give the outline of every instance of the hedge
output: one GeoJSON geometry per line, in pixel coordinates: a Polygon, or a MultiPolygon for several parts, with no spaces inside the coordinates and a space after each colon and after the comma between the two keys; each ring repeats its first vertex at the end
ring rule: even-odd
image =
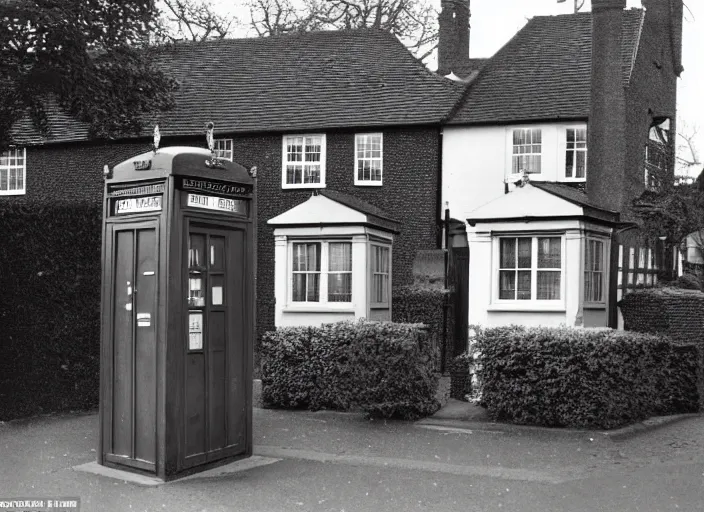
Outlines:
{"type": "Polygon", "coordinates": [[[434,413],[440,407],[435,397],[438,379],[432,369],[431,350],[427,335],[419,325],[385,322],[371,322],[362,320],[357,322],[342,322],[315,327],[288,327],[265,333],[262,345],[262,400],[268,407],[348,410],[361,408],[374,417],[413,419],[434,413]]]}
{"type": "Polygon", "coordinates": [[[646,334],[619,331],[563,328],[529,328],[511,326],[482,330],[476,338],[481,354],[483,390],[482,401],[486,406],[490,417],[496,421],[556,427],[615,428],[654,416],[698,411],[699,397],[696,384],[697,361],[693,347],[678,347],[664,338],[646,334]]]}
{"type": "Polygon", "coordinates": [[[430,338],[434,351],[434,362],[436,371],[449,370],[453,355],[452,333],[454,332],[454,317],[452,308],[448,308],[446,331],[443,327],[443,312],[446,302],[450,302],[451,296],[450,291],[445,289],[410,286],[396,288],[393,293],[393,303],[392,314],[394,322],[403,323],[421,323],[428,326],[430,338]],[[445,354],[445,365],[442,364],[442,358],[445,354]],[[443,343],[446,347],[443,352],[443,343]]]}
{"type": "Polygon", "coordinates": [[[697,382],[700,398],[700,405],[704,406],[704,294],[700,291],[672,288],[651,288],[630,292],[618,303],[624,319],[624,329],[631,331],[657,334],[668,338],[678,345],[692,345],[697,348],[689,350],[697,352],[694,357],[698,362],[698,377],[697,382]]]}
{"type": "Polygon", "coordinates": [[[99,368],[101,249],[101,209],[99,204],[72,204],[46,205],[7,203],[0,206],[0,286],[2,290],[0,294],[0,421],[36,414],[79,409],[89,409],[98,406],[99,368]]]}

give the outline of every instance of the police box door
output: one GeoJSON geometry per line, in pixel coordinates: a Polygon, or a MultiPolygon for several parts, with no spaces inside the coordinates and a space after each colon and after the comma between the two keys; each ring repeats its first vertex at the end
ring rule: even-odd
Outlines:
{"type": "Polygon", "coordinates": [[[187,322],[183,344],[185,359],[184,449],[185,459],[182,464],[187,467],[238,454],[245,450],[246,431],[245,388],[245,345],[246,333],[245,272],[250,271],[246,265],[246,228],[229,228],[186,219],[187,250],[186,254],[187,322]]]}
{"type": "Polygon", "coordinates": [[[111,301],[112,319],[109,329],[112,369],[108,377],[107,419],[104,423],[105,433],[103,451],[106,460],[151,471],[155,470],[156,446],[156,387],[157,354],[156,331],[157,265],[157,230],[156,221],[110,225],[106,234],[111,241],[108,247],[108,265],[112,270],[111,301]]]}

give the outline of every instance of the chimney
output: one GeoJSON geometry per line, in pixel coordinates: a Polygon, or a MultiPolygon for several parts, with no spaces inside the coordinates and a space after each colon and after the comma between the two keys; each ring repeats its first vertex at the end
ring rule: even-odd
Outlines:
{"type": "Polygon", "coordinates": [[[662,32],[658,34],[658,39],[662,41],[669,41],[672,59],[672,66],[676,75],[679,76],[683,70],[682,63],[682,36],[683,14],[683,0],[642,0],[642,4],[646,11],[646,16],[654,18],[657,22],[652,25],[662,32]]]}
{"type": "Polygon", "coordinates": [[[586,187],[589,198],[606,209],[617,211],[622,211],[625,184],[626,122],[625,92],[622,71],[622,35],[623,13],[626,6],[626,0],[592,0],[592,36],[590,106],[588,125],[588,162],[586,187]]]}
{"type": "Polygon", "coordinates": [[[458,76],[464,78],[471,70],[469,62],[469,36],[470,0],[441,0],[441,11],[439,17],[438,68],[437,73],[443,76],[453,73],[458,76]]]}

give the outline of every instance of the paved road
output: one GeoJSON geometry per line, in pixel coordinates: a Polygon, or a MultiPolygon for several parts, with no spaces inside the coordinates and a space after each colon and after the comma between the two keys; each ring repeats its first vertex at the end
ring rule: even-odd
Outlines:
{"type": "Polygon", "coordinates": [[[492,432],[426,429],[404,422],[374,422],[351,414],[290,412],[255,409],[255,453],[270,458],[272,463],[219,478],[187,480],[150,488],[75,471],[70,468],[95,459],[97,415],[46,418],[0,425],[0,497],[81,496],[83,511],[351,511],[402,511],[406,510],[463,511],[515,510],[520,511],[704,511],[704,417],[697,417],[619,442],[587,433],[568,436],[551,433],[492,432]]]}

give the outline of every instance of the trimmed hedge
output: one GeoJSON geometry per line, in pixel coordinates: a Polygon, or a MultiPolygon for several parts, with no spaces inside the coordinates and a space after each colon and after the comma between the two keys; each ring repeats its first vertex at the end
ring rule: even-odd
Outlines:
{"type": "Polygon", "coordinates": [[[412,419],[432,414],[440,407],[435,397],[438,380],[432,369],[431,350],[427,335],[419,325],[384,322],[370,322],[362,320],[358,322],[342,322],[315,327],[289,327],[266,333],[262,345],[262,400],[269,407],[347,410],[361,408],[373,417],[412,419]]]}
{"type": "Polygon", "coordinates": [[[477,341],[481,354],[483,389],[482,399],[492,420],[557,427],[602,428],[615,428],[654,416],[698,411],[698,393],[696,384],[697,360],[693,347],[677,347],[666,339],[652,335],[619,331],[560,328],[528,328],[513,326],[485,329],[478,334],[477,341]]]}
{"type": "MultiPolygon", "coordinates": [[[[410,286],[394,289],[392,314],[394,322],[403,323],[422,323],[428,327],[431,343],[434,348],[434,362],[436,371],[440,371],[442,366],[443,344],[443,311],[446,301],[450,302],[451,295],[450,291],[445,289],[410,286]]],[[[448,306],[446,335],[444,340],[445,346],[445,363],[444,368],[448,371],[453,357],[453,345],[451,341],[454,330],[454,320],[453,309],[448,306]]]]}
{"type": "Polygon", "coordinates": [[[0,421],[42,413],[95,408],[98,404],[99,368],[101,251],[101,208],[99,204],[72,204],[46,205],[7,203],[0,206],[0,286],[2,290],[0,297],[0,421]]]}

